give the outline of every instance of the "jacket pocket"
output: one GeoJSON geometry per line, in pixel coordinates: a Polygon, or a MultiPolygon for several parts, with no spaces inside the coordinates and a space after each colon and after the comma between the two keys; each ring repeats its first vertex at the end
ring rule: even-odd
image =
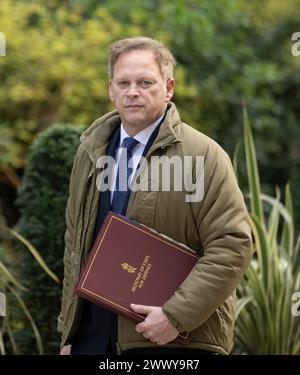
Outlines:
{"type": "Polygon", "coordinates": [[[156,207],[158,195],[159,191],[150,191],[146,192],[142,191],[138,191],[135,195],[130,207],[128,205],[127,215],[131,218],[141,223],[150,227],[154,227],[156,207]],[[139,202],[136,204],[134,203],[139,202]]]}

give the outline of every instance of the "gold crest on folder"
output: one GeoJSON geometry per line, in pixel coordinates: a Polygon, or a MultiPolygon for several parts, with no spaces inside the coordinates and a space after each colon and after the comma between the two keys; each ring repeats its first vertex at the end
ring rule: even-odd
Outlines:
{"type": "Polygon", "coordinates": [[[135,273],[136,269],[137,268],[130,265],[127,263],[122,263],[121,265],[123,269],[129,272],[130,273],[135,273]]]}

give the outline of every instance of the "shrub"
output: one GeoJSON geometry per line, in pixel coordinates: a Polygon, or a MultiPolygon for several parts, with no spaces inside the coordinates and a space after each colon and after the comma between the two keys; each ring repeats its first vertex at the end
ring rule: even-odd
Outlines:
{"type": "MultiPolygon", "coordinates": [[[[63,280],[63,261],[65,222],[64,215],[68,194],[68,185],[74,156],[79,143],[79,136],[84,128],[75,128],[68,125],[56,125],[42,133],[31,148],[28,166],[25,172],[22,186],[19,191],[17,202],[21,212],[21,217],[17,227],[18,231],[36,247],[43,257],[48,265],[59,278],[63,280]]],[[[19,268],[24,277],[24,285],[31,293],[24,293],[23,298],[38,326],[44,345],[45,354],[57,354],[59,347],[59,338],[56,327],[60,308],[61,286],[54,285],[31,258],[25,254],[19,268]]],[[[18,339],[21,351],[26,354],[32,354],[34,337],[29,329],[22,327],[18,333],[18,339]]]]}

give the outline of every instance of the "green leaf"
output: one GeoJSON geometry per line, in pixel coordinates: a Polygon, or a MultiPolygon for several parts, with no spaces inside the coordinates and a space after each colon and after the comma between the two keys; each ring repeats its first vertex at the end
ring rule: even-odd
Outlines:
{"type": "Polygon", "coordinates": [[[256,153],[253,138],[248,116],[247,110],[245,104],[243,107],[243,121],[244,133],[245,153],[246,157],[247,171],[249,186],[251,197],[251,209],[252,215],[257,217],[264,226],[264,220],[262,206],[260,196],[261,195],[260,182],[257,164],[256,157],[256,153]]]}
{"type": "Polygon", "coordinates": [[[258,260],[259,264],[260,274],[262,278],[264,292],[267,293],[269,292],[269,289],[271,273],[270,260],[271,262],[270,254],[269,245],[266,231],[261,221],[259,221],[257,217],[251,215],[251,220],[253,233],[255,238],[256,250],[258,260]]]}
{"type": "Polygon", "coordinates": [[[33,245],[32,245],[22,236],[15,231],[2,225],[0,225],[1,229],[8,232],[16,238],[22,243],[26,246],[26,247],[31,253],[37,261],[39,264],[44,270],[56,283],[60,283],[60,281],[56,275],[51,271],[43,259],[33,245]]]}
{"type": "Polygon", "coordinates": [[[13,295],[14,295],[18,302],[25,315],[29,321],[33,331],[36,340],[38,352],[39,354],[43,354],[43,346],[40,334],[38,329],[26,305],[22,299],[19,295],[17,291],[8,284],[7,285],[8,289],[10,290],[13,295]]]}
{"type": "Polygon", "coordinates": [[[2,278],[4,275],[7,279],[9,281],[13,284],[18,288],[21,290],[26,291],[28,291],[28,289],[21,284],[11,273],[5,265],[0,261],[0,277],[2,273],[2,278]]]}

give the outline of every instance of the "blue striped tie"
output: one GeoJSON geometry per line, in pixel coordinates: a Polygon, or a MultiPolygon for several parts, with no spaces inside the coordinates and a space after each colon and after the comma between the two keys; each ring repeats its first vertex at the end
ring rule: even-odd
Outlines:
{"type": "Polygon", "coordinates": [[[123,141],[121,148],[122,148],[121,154],[120,156],[118,169],[117,173],[115,189],[112,202],[111,209],[114,212],[122,214],[123,212],[123,207],[125,203],[129,188],[129,177],[132,173],[133,169],[129,165],[129,161],[132,157],[133,148],[140,142],[132,137],[126,137],[123,141]]]}

